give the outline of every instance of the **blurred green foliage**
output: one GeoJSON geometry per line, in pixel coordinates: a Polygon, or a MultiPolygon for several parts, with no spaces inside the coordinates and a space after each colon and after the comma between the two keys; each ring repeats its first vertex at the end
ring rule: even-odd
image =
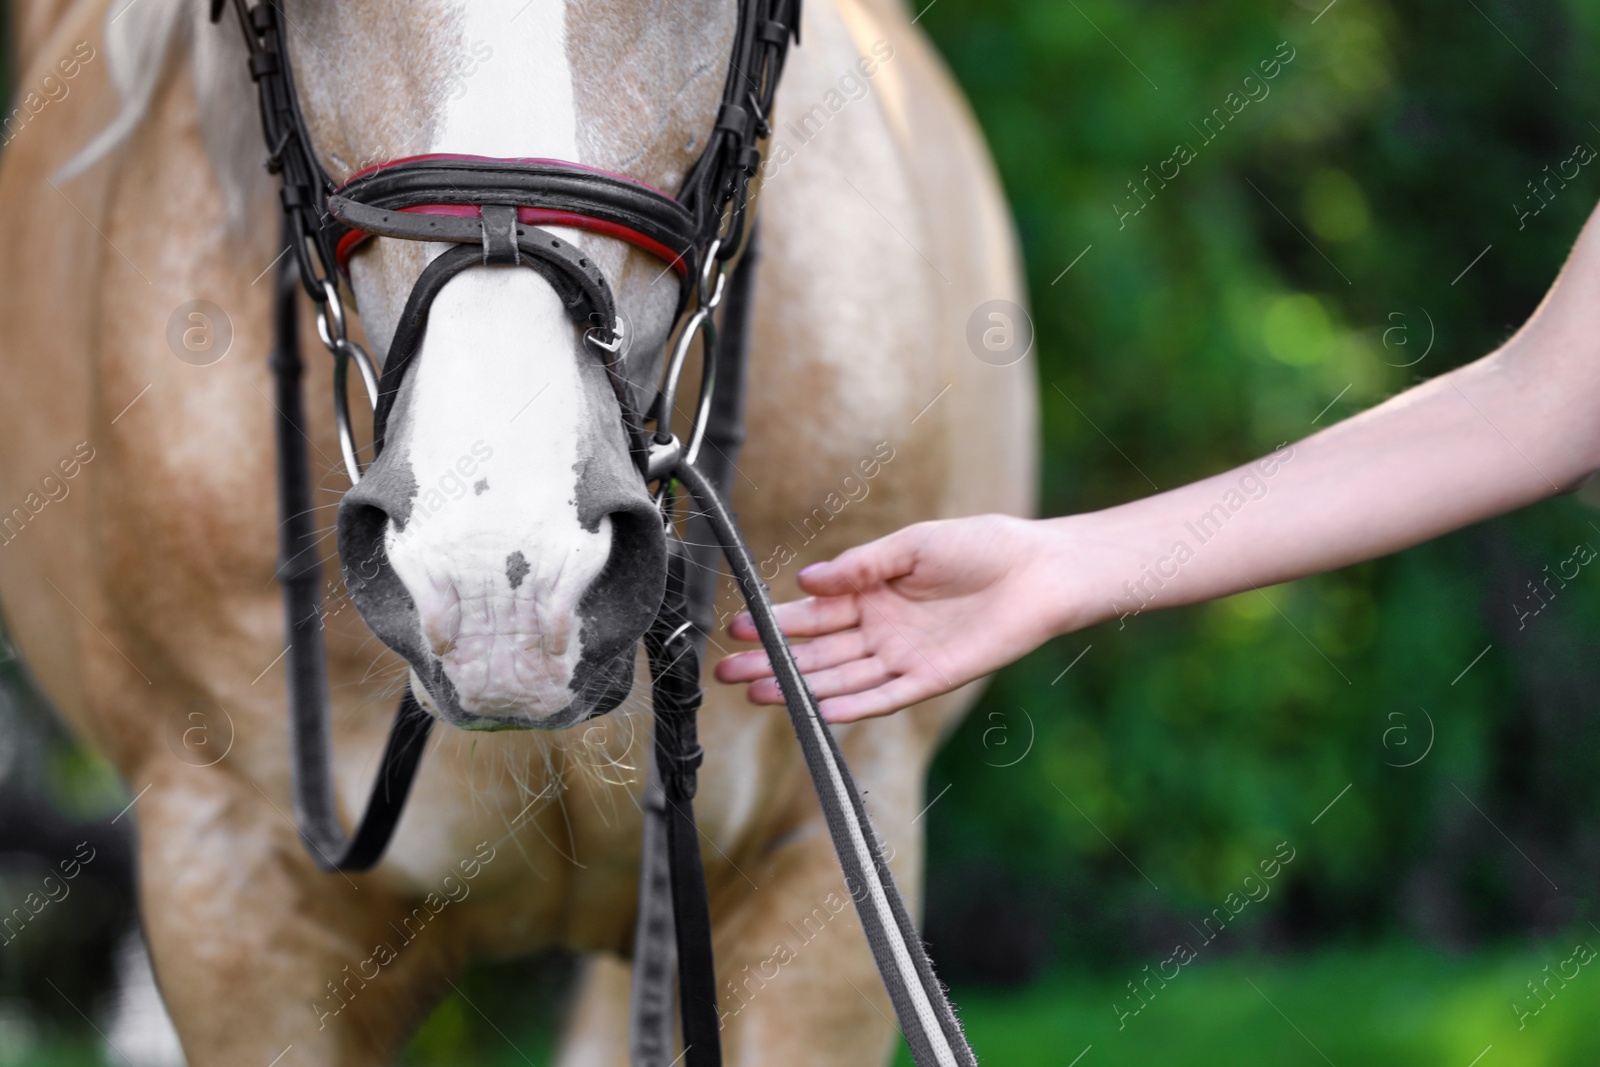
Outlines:
{"type": "Polygon", "coordinates": [[[552,1062],[552,1051],[574,972],[574,960],[568,953],[548,952],[529,959],[510,962],[477,964],[455,984],[410,1042],[399,1063],[404,1067],[511,1067],[552,1062]]]}
{"type": "MultiPolygon", "coordinates": [[[[1131,999],[1123,983],[1136,973],[1096,976],[1072,969],[1048,975],[1025,990],[955,989],[964,1024],[981,1063],[1010,1067],[1067,1067],[1089,1048],[1075,1067],[1147,1067],[1154,1062],[1211,1065],[1254,1063],[1388,1067],[1466,1067],[1492,1045],[1477,1067],[1541,1067],[1594,1063],[1600,1056],[1600,1030],[1591,1023],[1600,1007],[1600,985],[1587,965],[1568,985],[1553,982],[1546,1006],[1520,1029],[1507,1001],[1533,1002],[1523,985],[1568,957],[1586,926],[1518,951],[1488,951],[1465,957],[1397,943],[1366,951],[1323,950],[1290,957],[1243,956],[1190,970],[1155,991],[1139,1014],[1120,1021],[1110,1005],[1131,999]]],[[[452,992],[412,1043],[403,1061],[409,1067],[513,1067],[550,1062],[552,1045],[548,1019],[530,1018],[526,1005],[541,1003],[537,994],[520,995],[521,1007],[479,980],[467,995],[452,992]]],[[[895,1067],[912,1067],[908,1051],[902,1046],[895,1067]]]]}
{"type": "MultiPolygon", "coordinates": [[[[1168,5],[1087,0],[936,0],[922,16],[986,130],[1018,222],[1036,321],[1044,421],[1043,511],[1052,515],[1104,507],[1229,468],[1494,349],[1533,311],[1596,200],[1598,168],[1587,167],[1535,217],[1520,220],[1515,206],[1581,142],[1600,147],[1599,5],[1574,2],[1336,0],[1168,5]],[[1195,155],[1170,181],[1142,184],[1182,143],[1195,155]],[[1265,81],[1261,61],[1293,54],[1265,81]]],[[[1166,950],[1283,840],[1299,857],[1218,945],[1226,950],[1402,932],[1452,946],[1549,931],[1589,914],[1599,856],[1595,645],[1600,605],[1587,570],[1522,629],[1513,604],[1582,540],[1600,548],[1595,507],[1569,496],[1368,565],[1203,606],[1112,623],[1058,641],[1001,674],[932,770],[929,819],[928,936],[948,976],[1015,983],[1053,965],[1116,966],[1166,950]]]]}
{"type": "MultiPolygon", "coordinates": [[[[1369,952],[1325,951],[1292,958],[1239,957],[1179,978],[1153,996],[1146,1009],[1120,1027],[1109,1006],[1119,995],[1119,981],[1071,973],[1050,977],[1025,991],[975,992],[959,997],[969,1035],[980,1062],[1015,1067],[1072,1067],[1073,1057],[1083,1055],[1076,1067],[1148,1067],[1151,1063],[1220,1066],[1253,1063],[1381,1067],[1548,1067],[1594,1063],[1600,1056],[1600,1032],[1591,1022],[1600,1008],[1600,985],[1584,970],[1567,988],[1557,988],[1545,1010],[1520,1030],[1506,1006],[1506,993],[1568,954],[1570,939],[1536,952],[1486,953],[1464,960],[1411,946],[1388,946],[1369,952]]],[[[896,1067],[911,1067],[911,1056],[903,1049],[896,1067]]]]}

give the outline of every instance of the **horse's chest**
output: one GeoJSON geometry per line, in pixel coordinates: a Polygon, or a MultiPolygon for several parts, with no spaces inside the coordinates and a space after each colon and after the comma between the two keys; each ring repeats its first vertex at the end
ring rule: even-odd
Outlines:
{"type": "MultiPolygon", "coordinates": [[[[607,715],[562,735],[557,745],[546,735],[502,733],[450,739],[435,753],[385,863],[410,893],[443,892],[446,877],[461,883],[458,917],[467,939],[493,954],[518,954],[557,943],[578,949],[624,950],[630,942],[637,897],[643,785],[650,737],[642,715],[607,715]],[[463,878],[462,860],[479,871],[470,882],[463,878]]],[[[768,840],[783,832],[794,794],[805,784],[786,720],[744,706],[735,694],[712,692],[701,724],[707,754],[695,806],[710,881],[738,877],[768,840]]],[[[362,780],[354,770],[343,779],[362,780]]]]}

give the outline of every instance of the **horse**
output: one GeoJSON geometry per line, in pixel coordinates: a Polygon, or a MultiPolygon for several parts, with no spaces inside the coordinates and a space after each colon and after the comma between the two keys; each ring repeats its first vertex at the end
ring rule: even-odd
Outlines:
{"type": "MultiPolygon", "coordinates": [[[[640,486],[605,382],[552,295],[531,272],[467,271],[442,291],[380,459],[348,493],[326,390],[309,391],[309,436],[328,561],[324,611],[339,803],[348,820],[361,809],[397,695],[409,684],[441,720],[388,853],[368,874],[324,874],[304,852],[291,813],[283,622],[276,576],[270,299],[283,248],[242,40],[211,25],[201,0],[19,0],[13,7],[19,80],[0,165],[8,386],[0,396],[0,591],[15,644],[42,692],[126,783],[137,834],[138,906],[163,998],[192,1067],[249,1063],[349,1067],[390,1062],[469,962],[564,947],[581,960],[557,1055],[564,1067],[623,1065],[650,705],[633,661],[660,581],[640,486]],[[386,553],[407,617],[351,593],[331,561],[343,553],[386,553]]],[[[1031,359],[989,359],[969,343],[977,308],[1024,301],[1014,233],[985,144],[957,87],[908,11],[894,0],[811,0],[779,93],[756,205],[764,251],[755,283],[746,422],[732,502],[775,596],[793,596],[799,567],[916,520],[1033,508],[1035,400],[1031,359]]],[[[426,152],[568,159],[673,190],[710,130],[735,21],[726,0],[286,1],[300,99],[324,167],[339,180],[374,162],[426,152]]],[[[838,1065],[887,1062],[895,1028],[842,883],[789,723],[713,682],[707,669],[698,811],[714,927],[723,1041],[729,1063],[838,1065]]],[[[977,693],[970,688],[896,717],[836,728],[899,880],[917,901],[926,766],[977,693]]],[[[671,326],[675,290],[658,259],[603,235],[560,229],[610,277],[636,352],[659,350],[671,326]]],[[[379,238],[352,255],[353,333],[384,353],[411,285],[436,248],[379,238]]],[[[724,577],[715,609],[724,622],[738,606],[724,577]]]]}

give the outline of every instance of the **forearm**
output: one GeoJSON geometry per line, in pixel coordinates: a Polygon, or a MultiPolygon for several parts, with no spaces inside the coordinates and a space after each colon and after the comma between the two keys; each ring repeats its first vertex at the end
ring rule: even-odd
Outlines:
{"type": "MultiPolygon", "coordinates": [[[[828,718],[838,722],[891,712],[983,676],[1054,636],[1111,618],[1229,595],[1377,557],[1574,487],[1600,466],[1600,211],[1595,211],[1546,300],[1519,333],[1496,352],[1256,462],[1181,488],[1107,510],[1036,522],[996,514],[919,523],[800,571],[799,583],[810,597],[778,608],[785,633],[812,638],[794,651],[828,718]]],[[[753,700],[782,700],[765,656],[746,652],[723,660],[716,669],[722,681],[750,681],[753,700]]],[[[752,622],[743,616],[730,630],[741,641],[756,637],[752,622]]]]}
{"type": "MultiPolygon", "coordinates": [[[[1593,332],[1560,329],[1532,324],[1497,353],[1417,387],[1373,409],[1256,462],[1190,485],[1102,512],[1056,520],[1059,543],[1094,560],[1083,571],[1094,588],[1076,587],[1072,601],[1093,604],[1094,617],[1062,619],[1062,629],[1136,612],[1230,595],[1380,556],[1574,487],[1600,463],[1600,392],[1587,347],[1593,332]]],[[[1073,559],[1058,562],[1070,573],[1073,559]]]]}

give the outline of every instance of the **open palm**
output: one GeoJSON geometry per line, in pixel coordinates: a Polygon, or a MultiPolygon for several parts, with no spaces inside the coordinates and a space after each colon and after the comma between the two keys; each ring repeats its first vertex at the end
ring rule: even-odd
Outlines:
{"type": "MultiPolygon", "coordinates": [[[[1007,516],[987,515],[917,524],[801,571],[798,583],[811,597],[777,606],[777,619],[786,635],[808,639],[794,648],[795,657],[828,720],[842,722],[885,714],[951,690],[996,670],[1052,636],[1050,609],[1057,578],[1051,574],[1037,524],[1007,516]]],[[[719,681],[750,683],[749,696],[756,703],[779,704],[783,699],[764,652],[752,651],[726,657],[715,668],[719,681]]],[[[730,634],[741,641],[758,638],[751,617],[742,614],[730,626],[730,634]]]]}

